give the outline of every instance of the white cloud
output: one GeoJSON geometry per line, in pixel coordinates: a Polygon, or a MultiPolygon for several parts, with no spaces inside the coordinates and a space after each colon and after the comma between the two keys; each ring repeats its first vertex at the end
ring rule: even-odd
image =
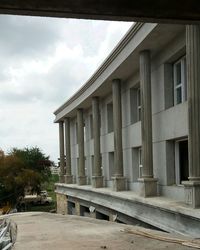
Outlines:
{"type": "Polygon", "coordinates": [[[46,154],[50,155],[53,160],[56,160],[58,156],[58,131],[57,127],[53,122],[54,118],[53,111],[57,108],[73,94],[87,80],[117,43],[132,23],[93,21],[88,20],[62,19],[33,17],[5,16],[0,17],[0,28],[1,32],[0,47],[0,79],[1,83],[0,100],[0,135],[1,139],[0,148],[7,150],[11,147],[38,146],[42,148],[46,154]]]}

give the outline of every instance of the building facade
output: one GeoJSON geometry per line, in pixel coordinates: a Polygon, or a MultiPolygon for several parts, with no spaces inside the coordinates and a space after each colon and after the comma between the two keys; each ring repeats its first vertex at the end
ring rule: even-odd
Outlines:
{"type": "Polygon", "coordinates": [[[60,181],[57,185],[58,212],[72,214],[88,214],[97,218],[107,217],[112,220],[127,222],[137,219],[143,222],[167,231],[186,232],[190,229],[192,236],[199,232],[200,212],[198,208],[200,207],[200,49],[200,25],[179,25],[136,23],[130,29],[100,67],[82,88],[64,104],[55,111],[55,122],[59,123],[60,157],[60,164],[61,170],[60,181]],[[174,220],[178,221],[182,226],[180,230],[174,220]]]}

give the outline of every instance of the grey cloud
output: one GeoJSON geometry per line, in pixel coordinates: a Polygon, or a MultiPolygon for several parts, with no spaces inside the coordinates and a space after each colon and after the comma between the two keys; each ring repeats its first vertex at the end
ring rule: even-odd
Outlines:
{"type": "Polygon", "coordinates": [[[113,44],[120,38],[121,30],[114,33],[114,38],[108,34],[109,26],[108,22],[83,21],[77,20],[56,19],[7,16],[0,16],[0,28],[1,32],[0,45],[0,81],[1,85],[0,98],[0,126],[1,146],[4,150],[12,146],[22,147],[28,145],[38,145],[45,149],[45,153],[50,154],[55,160],[57,157],[57,128],[53,123],[54,118],[53,111],[70,97],[90,76],[94,71],[99,61],[103,59],[105,53],[112,48],[113,44]],[[81,48],[81,52],[76,54],[55,59],[55,50],[59,43],[65,44],[67,48],[72,50],[77,46],[81,48]],[[31,63],[35,61],[44,66],[47,61],[52,59],[52,65],[48,72],[35,68],[31,71],[31,63]],[[26,72],[22,71],[24,63],[30,70],[26,72]],[[111,48],[107,49],[108,45],[111,48]]]}
{"type": "Polygon", "coordinates": [[[50,52],[51,47],[57,40],[61,38],[61,35],[57,26],[56,23],[50,22],[48,18],[32,17],[26,18],[28,17],[4,16],[0,16],[0,28],[1,32],[0,47],[1,54],[8,55],[15,57],[28,56],[26,57],[34,56],[38,56],[42,57],[42,53],[46,51],[50,52]]]}

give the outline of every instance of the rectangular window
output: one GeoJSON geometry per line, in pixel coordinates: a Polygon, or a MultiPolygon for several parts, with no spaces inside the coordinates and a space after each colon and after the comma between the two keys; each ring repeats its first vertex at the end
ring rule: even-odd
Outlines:
{"type": "Polygon", "coordinates": [[[111,103],[109,104],[107,104],[107,119],[108,133],[113,132],[113,104],[111,103]]]}
{"type": "Polygon", "coordinates": [[[75,125],[75,129],[76,137],[76,143],[78,143],[78,125],[76,121],[75,125]]]}
{"type": "Polygon", "coordinates": [[[83,127],[84,125],[83,131],[84,137],[84,141],[86,141],[86,129],[85,122],[83,122],[83,127]]]}
{"type": "Polygon", "coordinates": [[[181,184],[182,181],[184,181],[188,180],[189,172],[188,152],[188,141],[186,140],[180,140],[175,142],[175,163],[176,181],[176,185],[181,184]]]}
{"type": "Polygon", "coordinates": [[[130,116],[131,124],[133,124],[141,120],[141,94],[139,84],[137,84],[137,87],[134,87],[130,89],[130,110],[131,114],[130,116]]]}
{"type": "Polygon", "coordinates": [[[77,158],[76,163],[76,171],[78,177],[79,170],[78,172],[79,166],[79,158],[77,158]]]}
{"type": "Polygon", "coordinates": [[[141,119],[141,92],[139,87],[137,90],[137,121],[140,121],[141,119]]]}
{"type": "Polygon", "coordinates": [[[142,151],[141,147],[136,147],[138,148],[132,148],[132,180],[134,181],[138,181],[136,180],[139,180],[137,179],[142,177],[142,151]]]}
{"type": "Polygon", "coordinates": [[[93,139],[93,117],[94,116],[90,115],[90,138],[93,139]]]}
{"type": "Polygon", "coordinates": [[[187,100],[187,88],[186,71],[186,57],[184,57],[180,59],[175,63],[174,64],[173,68],[174,72],[174,105],[179,104],[187,100]]]}
{"type": "Polygon", "coordinates": [[[101,174],[103,174],[103,161],[102,158],[103,160],[102,155],[101,153],[100,160],[101,170],[101,174]]]}
{"type": "Polygon", "coordinates": [[[142,178],[142,148],[139,148],[138,151],[138,158],[139,172],[139,178],[142,178]]]}
{"type": "Polygon", "coordinates": [[[112,175],[113,177],[114,171],[114,152],[109,152],[109,177],[111,180],[112,175]]]}
{"type": "Polygon", "coordinates": [[[91,172],[91,176],[95,175],[94,174],[94,155],[92,155],[91,158],[91,167],[92,165],[91,169],[92,171],[91,172]]]}

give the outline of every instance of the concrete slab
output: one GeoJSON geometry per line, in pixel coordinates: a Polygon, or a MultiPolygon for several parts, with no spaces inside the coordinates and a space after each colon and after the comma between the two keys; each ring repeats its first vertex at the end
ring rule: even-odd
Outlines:
{"type": "MultiPolygon", "coordinates": [[[[190,249],[190,247],[153,239],[136,234],[135,233],[139,231],[143,234],[154,235],[154,237],[168,238],[174,236],[174,235],[164,233],[147,229],[142,229],[138,227],[131,226],[109,222],[90,218],[74,216],[65,216],[61,215],[37,212],[32,213],[20,213],[7,216],[18,224],[18,231],[17,240],[14,246],[13,250],[25,250],[29,249],[34,250],[54,250],[71,249],[69,250],[94,249],[111,249],[128,250],[141,249],[139,250],[148,249],[165,249],[167,248],[176,250],[179,249],[183,250],[190,249]]],[[[179,239],[188,241],[188,239],[179,236],[179,239]]]]}
{"type": "MultiPolygon", "coordinates": [[[[132,191],[127,191],[115,192],[108,188],[100,188],[96,189],[89,186],[78,186],[74,184],[70,185],[62,184],[56,184],[56,193],[62,195],[66,203],[66,196],[72,202],[79,203],[83,206],[87,207],[91,206],[95,207],[96,211],[99,211],[103,209],[105,214],[106,210],[115,214],[120,214],[129,216],[143,222],[167,232],[183,234],[184,235],[199,238],[200,232],[200,209],[194,209],[188,206],[182,201],[177,201],[169,199],[165,197],[150,197],[146,198],[139,196],[136,192],[132,191]]],[[[58,209],[58,213],[63,214],[63,212],[58,209]]],[[[66,208],[67,207],[64,203],[63,207],[66,208]]]]}

